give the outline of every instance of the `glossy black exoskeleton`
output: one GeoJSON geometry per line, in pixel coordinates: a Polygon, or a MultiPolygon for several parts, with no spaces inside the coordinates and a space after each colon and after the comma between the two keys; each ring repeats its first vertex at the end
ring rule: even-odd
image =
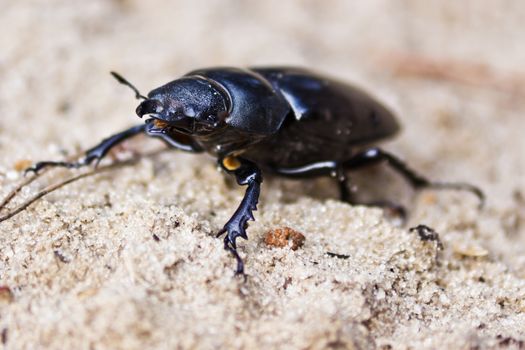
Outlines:
{"type": "Polygon", "coordinates": [[[238,184],[248,186],[245,195],[237,210],[219,233],[226,233],[223,246],[237,258],[237,273],[244,273],[243,263],[237,251],[236,240],[239,236],[247,240],[246,228],[248,220],[252,220],[258,200],[263,171],[292,178],[333,176],[339,185],[342,201],[354,202],[348,187],[347,171],[384,161],[405,177],[414,188],[432,187],[470,190],[483,200],[483,193],[474,186],[458,183],[440,183],[432,182],[410,170],[401,160],[375,146],[376,142],[395,135],[399,127],[392,113],[367,94],[356,88],[305,69],[282,67],[244,69],[232,68],[213,68],[197,70],[152,91],[145,98],[137,89],[118,74],[112,73],[120,82],[131,87],[142,101],[135,111],[139,117],[148,116],[144,124],[133,127],[106,139],[86,153],[85,157],[77,162],[40,162],[28,170],[37,171],[47,166],[79,167],[100,161],[112,147],[130,137],[141,133],[160,138],[175,148],[190,152],[206,152],[216,157],[221,168],[235,176],[238,184]]]}

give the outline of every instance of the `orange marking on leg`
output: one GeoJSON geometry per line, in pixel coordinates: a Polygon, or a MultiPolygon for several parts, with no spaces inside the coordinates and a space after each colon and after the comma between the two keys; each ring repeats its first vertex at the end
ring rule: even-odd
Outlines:
{"type": "Polygon", "coordinates": [[[241,165],[241,163],[236,157],[232,156],[226,156],[222,161],[223,166],[228,170],[230,171],[234,171],[238,169],[241,165]]]}

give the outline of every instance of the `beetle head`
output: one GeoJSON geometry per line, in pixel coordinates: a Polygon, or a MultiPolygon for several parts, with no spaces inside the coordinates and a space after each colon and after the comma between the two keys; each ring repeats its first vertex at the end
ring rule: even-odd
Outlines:
{"type": "Polygon", "coordinates": [[[137,107],[136,112],[139,117],[148,115],[148,133],[163,133],[168,134],[172,131],[192,135],[204,135],[215,131],[223,125],[229,108],[228,103],[229,99],[223,90],[200,77],[186,77],[173,81],[150,92],[147,98],[137,107]]]}

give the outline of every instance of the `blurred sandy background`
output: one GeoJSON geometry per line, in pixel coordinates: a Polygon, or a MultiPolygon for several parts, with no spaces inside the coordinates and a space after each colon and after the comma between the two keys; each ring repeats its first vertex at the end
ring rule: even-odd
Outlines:
{"type": "MultiPolygon", "coordinates": [[[[167,152],[140,159],[137,163],[84,179],[51,194],[12,219],[0,223],[0,344],[7,349],[271,348],[288,349],[355,348],[456,348],[460,349],[517,348],[525,347],[525,137],[524,99],[525,95],[525,4],[521,1],[305,1],[17,1],[0,1],[0,194],[4,196],[23,179],[16,169],[24,161],[60,158],[91,146],[104,137],[138,121],[132,93],[109,77],[110,69],[121,73],[145,92],[196,68],[217,65],[237,66],[283,64],[311,67],[365,88],[397,112],[404,132],[384,146],[433,179],[469,181],[482,187],[488,196],[487,206],[479,212],[475,198],[467,193],[425,191],[416,195],[384,168],[373,169],[366,179],[377,179],[370,191],[392,196],[410,207],[411,216],[407,227],[401,227],[377,209],[350,206],[332,199],[336,191],[330,181],[319,180],[300,183],[267,178],[264,183],[260,207],[248,232],[251,240],[239,242],[249,276],[247,283],[233,277],[234,262],[214,235],[234,211],[244,191],[225,180],[209,157],[167,152]],[[297,250],[269,248],[262,240],[267,230],[289,226],[305,234],[305,245],[297,250]],[[406,228],[423,222],[438,231],[444,250],[434,242],[424,242],[406,228]],[[348,260],[329,257],[327,251],[349,255],[348,260]]],[[[12,208],[41,188],[71,175],[71,171],[54,170],[25,189],[8,207],[12,208]]],[[[122,160],[160,145],[154,140],[138,139],[127,143],[114,157],[122,160]]]]}

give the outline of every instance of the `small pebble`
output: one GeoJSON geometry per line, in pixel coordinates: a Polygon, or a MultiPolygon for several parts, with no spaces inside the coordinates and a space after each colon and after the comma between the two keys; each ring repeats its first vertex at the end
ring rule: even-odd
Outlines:
{"type": "Polygon", "coordinates": [[[31,160],[26,159],[23,159],[16,161],[13,166],[14,170],[15,170],[18,172],[24,171],[25,169],[29,168],[32,164],[31,160]]]}
{"type": "Polygon", "coordinates": [[[453,246],[453,251],[458,254],[461,255],[468,257],[482,257],[487,256],[489,252],[484,248],[480,246],[468,245],[465,246],[463,245],[458,244],[453,246]]]}
{"type": "Polygon", "coordinates": [[[10,303],[14,301],[14,296],[10,288],[6,286],[0,286],[0,303],[5,304],[6,304],[10,303]]]}
{"type": "Polygon", "coordinates": [[[266,245],[280,248],[288,246],[291,240],[291,249],[296,250],[304,244],[305,237],[303,234],[288,227],[283,227],[285,228],[280,228],[271,230],[266,233],[264,240],[266,245]]]}

